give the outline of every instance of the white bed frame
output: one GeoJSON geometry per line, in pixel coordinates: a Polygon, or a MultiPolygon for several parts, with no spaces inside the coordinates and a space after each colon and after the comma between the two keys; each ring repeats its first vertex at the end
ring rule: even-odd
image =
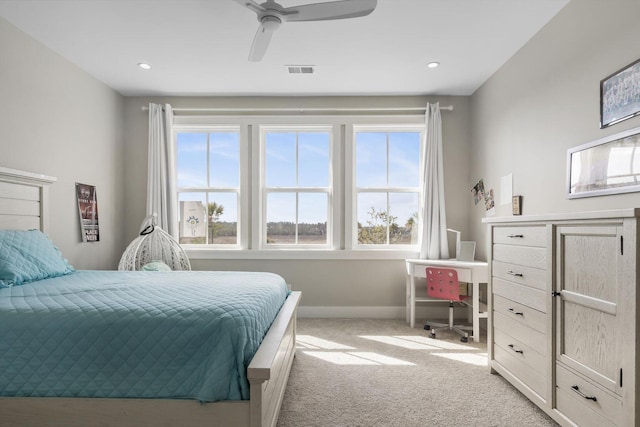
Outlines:
{"type": "MultiPolygon", "coordinates": [[[[202,404],[194,400],[81,398],[0,397],[0,425],[15,426],[179,426],[262,427],[275,427],[295,353],[296,343],[296,311],[301,296],[301,292],[291,292],[249,365],[247,374],[250,385],[250,401],[225,401],[202,404]]],[[[0,167],[0,229],[41,229],[45,233],[48,229],[48,186],[57,180],[52,177],[0,167]]]]}

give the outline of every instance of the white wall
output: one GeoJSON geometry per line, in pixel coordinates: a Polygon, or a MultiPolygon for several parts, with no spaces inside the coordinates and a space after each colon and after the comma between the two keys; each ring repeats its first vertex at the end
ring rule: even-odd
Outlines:
{"type": "MultiPolygon", "coordinates": [[[[499,191],[500,177],[513,172],[513,192],[523,196],[523,214],[535,214],[640,207],[640,193],[632,193],[570,200],[566,199],[566,155],[567,149],[640,125],[640,116],[604,129],[599,129],[599,83],[601,79],[640,58],[640,1],[616,0],[573,0],[527,44],[482,86],[471,98],[472,114],[472,149],[474,156],[471,166],[471,185],[480,178],[484,179],[485,188],[493,188],[499,191]]],[[[479,205],[471,209],[471,224],[480,257],[486,257],[487,239],[485,225],[481,224],[481,218],[486,214],[484,208],[479,205]]],[[[499,208],[497,215],[511,215],[510,206],[499,208]]]]}
{"type": "Polygon", "coordinates": [[[123,166],[123,97],[13,26],[0,17],[0,166],[54,176],[59,179],[51,188],[51,228],[49,235],[76,269],[115,269],[124,245],[123,166]],[[78,213],[75,197],[75,181],[97,186],[101,240],[97,243],[81,243],[78,213]]]}
{"type": "MultiPolygon", "coordinates": [[[[251,98],[147,98],[131,97],[126,99],[125,133],[126,137],[125,156],[127,238],[132,239],[137,235],[140,222],[145,217],[146,167],[146,154],[148,123],[148,113],[140,110],[150,102],[164,103],[169,102],[174,108],[233,107],[328,107],[381,106],[424,107],[426,103],[439,101],[442,106],[451,105],[455,108],[453,112],[442,111],[445,158],[448,225],[469,234],[468,212],[471,204],[468,187],[470,158],[469,151],[469,97],[358,97],[272,98],[267,97],[251,98]]],[[[342,313],[375,317],[388,316],[403,317],[406,269],[402,260],[244,260],[192,260],[192,268],[202,270],[259,270],[279,273],[292,285],[293,289],[303,291],[302,305],[306,307],[346,307],[342,313]]]]}

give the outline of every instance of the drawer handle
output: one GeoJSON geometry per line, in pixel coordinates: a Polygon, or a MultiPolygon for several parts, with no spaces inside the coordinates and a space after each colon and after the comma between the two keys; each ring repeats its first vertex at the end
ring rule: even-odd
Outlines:
{"type": "Polygon", "coordinates": [[[572,390],[582,397],[586,399],[594,401],[594,402],[598,400],[597,399],[595,396],[588,396],[583,393],[576,384],[571,387],[572,389],[572,390]]]}
{"type": "Polygon", "coordinates": [[[513,238],[524,238],[524,235],[520,234],[511,234],[506,237],[513,238]]]}
{"type": "Polygon", "coordinates": [[[513,344],[509,344],[508,346],[516,353],[523,354],[523,351],[521,350],[516,349],[513,344]]]}
{"type": "Polygon", "coordinates": [[[523,312],[516,312],[513,308],[509,308],[508,311],[516,315],[524,316],[523,312]]]}
{"type": "Polygon", "coordinates": [[[508,269],[507,274],[517,277],[523,277],[523,274],[521,273],[515,273],[514,271],[510,270],[509,271],[508,269]]]}

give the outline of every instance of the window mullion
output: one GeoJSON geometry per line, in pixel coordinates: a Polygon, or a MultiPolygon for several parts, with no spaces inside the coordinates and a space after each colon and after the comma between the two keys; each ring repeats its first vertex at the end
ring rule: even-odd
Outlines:
{"type": "Polygon", "coordinates": [[[390,243],[390,194],[387,190],[386,197],[386,244],[389,245],[390,243]]]}
{"type": "Polygon", "coordinates": [[[390,198],[389,194],[390,188],[390,136],[389,132],[386,132],[386,188],[387,186],[386,195],[386,244],[389,245],[390,243],[390,208],[389,204],[390,202],[390,198]]]}
{"type": "Polygon", "coordinates": [[[211,132],[207,132],[206,156],[207,174],[207,188],[208,188],[205,192],[205,221],[206,225],[205,232],[205,244],[211,244],[209,231],[210,227],[209,208],[209,197],[211,185],[211,152],[210,154],[211,146],[211,132]]]}
{"type": "Polygon", "coordinates": [[[389,178],[390,164],[389,160],[390,156],[389,137],[389,133],[387,131],[386,136],[386,185],[388,188],[390,184],[389,182],[389,178]]]}
{"type": "Polygon", "coordinates": [[[295,207],[296,211],[295,220],[295,239],[294,241],[296,245],[299,243],[298,237],[299,231],[299,193],[297,190],[295,193],[295,207]]]}
{"type": "Polygon", "coordinates": [[[298,240],[299,226],[299,189],[300,185],[299,172],[299,141],[300,133],[296,131],[295,163],[296,177],[296,181],[295,204],[295,239],[294,241],[296,245],[300,242],[298,240]]]}

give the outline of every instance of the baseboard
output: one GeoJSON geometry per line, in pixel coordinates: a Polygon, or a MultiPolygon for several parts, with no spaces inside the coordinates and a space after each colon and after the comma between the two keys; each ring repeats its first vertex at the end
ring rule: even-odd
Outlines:
{"type": "MultiPolygon", "coordinates": [[[[299,318],[361,318],[384,319],[406,319],[406,310],[404,306],[299,306],[297,313],[299,318]]],[[[444,319],[448,317],[448,306],[438,307],[433,306],[427,307],[416,307],[416,319],[444,319]]],[[[465,319],[467,313],[465,308],[461,307],[456,310],[455,318],[465,319]]]]}

